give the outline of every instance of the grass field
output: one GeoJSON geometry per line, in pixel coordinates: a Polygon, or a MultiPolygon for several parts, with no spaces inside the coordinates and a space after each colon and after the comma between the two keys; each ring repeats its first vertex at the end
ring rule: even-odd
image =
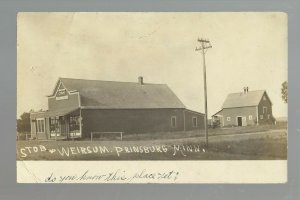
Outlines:
{"type": "MultiPolygon", "coordinates": [[[[278,130],[287,129],[287,124],[285,123],[280,123],[282,124],[275,125],[253,126],[240,127],[226,128],[221,128],[209,129],[209,136],[225,135],[230,134],[241,134],[246,133],[261,132],[274,130],[278,130]]],[[[163,139],[174,139],[179,138],[200,137],[205,135],[204,130],[196,131],[176,132],[152,133],[134,134],[125,136],[123,140],[144,140],[163,139]]]]}
{"type": "Polygon", "coordinates": [[[106,139],[94,141],[27,141],[17,141],[17,160],[262,160],[287,159],[287,136],[286,128],[281,126],[260,126],[258,127],[246,127],[219,129],[213,129],[209,130],[209,146],[205,148],[203,133],[198,131],[169,133],[161,133],[133,135],[129,135],[125,136],[123,141],[106,139]]]}

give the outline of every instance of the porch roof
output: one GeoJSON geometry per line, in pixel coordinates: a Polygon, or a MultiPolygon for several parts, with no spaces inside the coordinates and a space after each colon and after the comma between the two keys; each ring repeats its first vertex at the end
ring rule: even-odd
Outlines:
{"type": "Polygon", "coordinates": [[[78,110],[80,108],[67,108],[67,109],[51,110],[50,112],[50,110],[38,112],[31,112],[30,114],[30,118],[33,119],[38,118],[51,117],[60,116],[64,116],[78,110]]]}

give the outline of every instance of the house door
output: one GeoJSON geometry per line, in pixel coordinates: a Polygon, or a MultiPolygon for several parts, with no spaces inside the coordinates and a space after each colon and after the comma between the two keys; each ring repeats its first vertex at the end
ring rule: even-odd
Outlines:
{"type": "Polygon", "coordinates": [[[242,126],[247,126],[247,122],[246,117],[243,117],[242,120],[242,126]]]}
{"type": "Polygon", "coordinates": [[[237,124],[238,126],[242,126],[242,117],[237,117],[237,124]]]}

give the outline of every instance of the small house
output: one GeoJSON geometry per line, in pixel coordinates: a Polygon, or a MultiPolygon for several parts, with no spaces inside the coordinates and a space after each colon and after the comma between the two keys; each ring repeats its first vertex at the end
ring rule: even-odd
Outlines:
{"type": "Polygon", "coordinates": [[[216,113],[212,116],[213,121],[218,122],[221,127],[232,126],[246,126],[251,125],[272,124],[276,123],[272,113],[272,103],[266,91],[264,90],[249,91],[248,87],[245,87],[243,92],[234,93],[228,94],[228,95],[224,102],[221,110],[216,113]]]}

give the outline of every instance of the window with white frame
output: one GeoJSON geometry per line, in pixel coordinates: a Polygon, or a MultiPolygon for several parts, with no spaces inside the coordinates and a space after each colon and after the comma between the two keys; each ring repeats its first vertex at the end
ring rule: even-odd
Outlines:
{"type": "Polygon", "coordinates": [[[249,115],[249,120],[252,120],[252,115],[249,115]]]}
{"type": "Polygon", "coordinates": [[[193,125],[193,127],[197,127],[197,117],[193,117],[192,119],[193,125]]]}
{"type": "Polygon", "coordinates": [[[260,115],[260,119],[263,119],[263,115],[260,115]]]}
{"type": "Polygon", "coordinates": [[[176,126],[176,116],[172,116],[171,119],[171,125],[174,129],[176,126]]]}
{"type": "Polygon", "coordinates": [[[266,101],[266,96],[263,96],[263,100],[266,101]]]}
{"type": "Polygon", "coordinates": [[[268,114],[268,119],[270,119],[270,114],[268,114]]]}
{"type": "Polygon", "coordinates": [[[231,121],[231,117],[227,117],[227,121],[231,121]]]}
{"type": "Polygon", "coordinates": [[[36,120],[37,122],[37,133],[44,133],[45,131],[45,120],[43,119],[38,119],[36,120]]]}

